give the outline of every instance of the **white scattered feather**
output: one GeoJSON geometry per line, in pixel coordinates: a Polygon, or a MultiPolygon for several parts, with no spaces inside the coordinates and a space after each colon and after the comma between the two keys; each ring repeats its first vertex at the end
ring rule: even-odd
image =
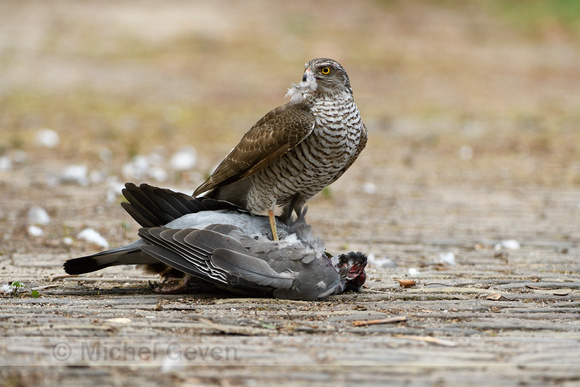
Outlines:
{"type": "Polygon", "coordinates": [[[290,97],[290,98],[291,103],[295,103],[293,104],[300,103],[303,99],[303,95],[300,89],[299,85],[297,85],[293,83],[291,88],[289,88],[287,92],[286,97],[290,97]]]}
{"type": "Polygon", "coordinates": [[[158,182],[163,182],[167,180],[168,176],[168,174],[163,168],[159,167],[151,167],[148,172],[148,176],[152,179],[158,182]]]}
{"type": "Polygon", "coordinates": [[[60,176],[60,182],[65,183],[75,184],[83,186],[88,186],[90,182],[88,176],[88,167],[85,165],[71,165],[66,167],[63,171],[60,176]]]}
{"type": "Polygon", "coordinates": [[[110,204],[115,203],[117,200],[118,195],[119,197],[118,191],[113,189],[109,189],[106,193],[106,202],[110,204]]]}
{"type": "Polygon", "coordinates": [[[518,241],[514,240],[503,240],[505,241],[501,241],[501,246],[504,248],[511,250],[515,250],[520,249],[520,245],[518,241]]]}
{"type": "Polygon", "coordinates": [[[4,156],[0,157],[0,171],[7,171],[11,169],[12,169],[12,159],[8,156],[4,156]]]}
{"type": "Polygon", "coordinates": [[[180,355],[181,346],[175,345],[173,349],[172,346],[168,346],[167,351],[167,356],[164,357],[161,368],[161,372],[164,373],[170,372],[182,369],[184,366],[184,356],[180,355]]]}
{"type": "Polygon", "coordinates": [[[57,132],[51,129],[46,128],[44,129],[40,129],[36,134],[36,141],[38,145],[48,148],[54,148],[59,145],[60,141],[59,136],[57,132]]]}
{"type": "Polygon", "coordinates": [[[375,184],[370,182],[367,182],[363,184],[363,192],[367,194],[371,194],[371,195],[376,193],[377,189],[375,184]]]}
{"type": "Polygon", "coordinates": [[[295,233],[285,236],[282,240],[280,241],[285,242],[288,244],[296,244],[301,243],[298,237],[295,233]]]}
{"type": "Polygon", "coordinates": [[[118,198],[122,193],[122,189],[124,188],[124,184],[120,183],[116,178],[111,178],[108,183],[108,188],[106,192],[106,202],[109,203],[115,203],[118,199],[118,198]]]}
{"type": "Polygon", "coordinates": [[[39,227],[35,225],[30,225],[27,230],[29,234],[30,235],[36,237],[42,236],[43,234],[43,230],[39,227]]]}
{"type": "Polygon", "coordinates": [[[157,147],[155,151],[151,152],[147,157],[148,162],[152,165],[161,165],[165,160],[164,156],[162,155],[163,149],[163,147],[157,147]]]}
{"type": "Polygon", "coordinates": [[[454,265],[456,264],[455,260],[455,256],[453,252],[448,252],[446,253],[441,253],[440,252],[439,257],[436,261],[436,263],[448,264],[449,265],[454,265]]]}
{"type": "Polygon", "coordinates": [[[110,246],[109,245],[105,238],[104,238],[95,230],[91,228],[87,228],[83,230],[77,235],[77,239],[85,240],[86,241],[94,244],[104,248],[108,248],[110,246]]]}
{"type": "Polygon", "coordinates": [[[395,267],[397,266],[396,262],[395,262],[389,258],[383,257],[385,258],[376,258],[375,253],[371,253],[367,255],[367,259],[368,265],[369,267],[373,267],[379,269],[383,269],[391,267],[395,267]]]}
{"type": "Polygon", "coordinates": [[[12,286],[9,284],[4,284],[0,285],[0,293],[2,293],[8,295],[15,293],[17,288],[16,286],[12,286]]]}
{"type": "Polygon", "coordinates": [[[45,225],[49,223],[50,221],[50,217],[46,211],[42,207],[36,206],[31,206],[28,212],[28,220],[30,224],[37,225],[45,225]]]}
{"type": "Polygon", "coordinates": [[[175,153],[171,158],[170,163],[172,168],[178,171],[184,171],[192,169],[196,165],[197,159],[197,153],[196,149],[191,146],[184,146],[175,153]]]}
{"type": "Polygon", "coordinates": [[[107,175],[106,171],[91,170],[88,176],[91,184],[97,184],[101,183],[106,180],[107,175]]]}
{"type": "Polygon", "coordinates": [[[67,246],[70,246],[74,244],[74,239],[70,237],[65,237],[62,239],[62,243],[67,246]]]}
{"type": "Polygon", "coordinates": [[[306,77],[306,81],[302,81],[297,85],[292,82],[292,87],[288,89],[286,96],[291,98],[291,103],[300,103],[304,98],[304,94],[307,94],[317,90],[318,84],[311,70],[305,72],[306,77]]]}
{"type": "Polygon", "coordinates": [[[128,163],[123,166],[122,170],[122,174],[125,179],[141,179],[147,176],[147,171],[149,167],[149,163],[146,157],[139,155],[137,155],[128,163]]]}
{"type": "Polygon", "coordinates": [[[409,268],[408,271],[409,276],[414,277],[420,276],[420,273],[417,269],[413,268],[409,268]]]}

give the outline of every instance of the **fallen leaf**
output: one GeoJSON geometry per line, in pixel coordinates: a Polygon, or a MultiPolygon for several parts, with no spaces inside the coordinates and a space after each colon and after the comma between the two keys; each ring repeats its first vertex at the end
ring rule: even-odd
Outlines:
{"type": "Polygon", "coordinates": [[[408,288],[412,287],[416,285],[416,281],[415,280],[411,280],[399,279],[400,280],[396,280],[399,282],[400,286],[405,287],[403,288],[408,288]]]}
{"type": "Polygon", "coordinates": [[[486,297],[486,300],[498,301],[502,299],[504,297],[499,293],[493,293],[495,294],[491,294],[486,297]]]}

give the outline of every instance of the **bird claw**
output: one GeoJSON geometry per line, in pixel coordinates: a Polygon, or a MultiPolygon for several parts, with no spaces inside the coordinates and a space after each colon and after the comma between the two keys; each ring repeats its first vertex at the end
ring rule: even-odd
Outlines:
{"type": "Polygon", "coordinates": [[[181,278],[169,277],[164,278],[161,282],[153,282],[149,281],[149,285],[151,289],[157,293],[162,294],[175,294],[180,293],[187,290],[189,283],[193,277],[185,273],[185,276],[181,278]]]}
{"type": "Polygon", "coordinates": [[[277,230],[275,214],[276,202],[275,200],[271,208],[272,209],[268,210],[268,215],[271,228],[272,232],[272,236],[274,241],[279,241],[277,230]]]}

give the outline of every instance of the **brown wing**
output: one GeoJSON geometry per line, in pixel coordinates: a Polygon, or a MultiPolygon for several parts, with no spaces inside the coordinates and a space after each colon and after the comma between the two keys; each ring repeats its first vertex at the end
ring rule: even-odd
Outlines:
{"type": "Polygon", "coordinates": [[[273,109],[261,119],[244,135],[239,143],[223,160],[209,178],[196,189],[193,195],[195,196],[218,187],[223,186],[248,177],[254,174],[292,149],[307,137],[313,130],[315,120],[308,105],[304,103],[293,104],[289,103],[273,109]]]}
{"type": "Polygon", "coordinates": [[[340,178],[356,160],[366,145],[368,136],[366,127],[363,123],[362,127],[360,140],[356,152],[342,170],[337,173],[332,180],[328,185],[332,184],[334,182],[340,178]]]}

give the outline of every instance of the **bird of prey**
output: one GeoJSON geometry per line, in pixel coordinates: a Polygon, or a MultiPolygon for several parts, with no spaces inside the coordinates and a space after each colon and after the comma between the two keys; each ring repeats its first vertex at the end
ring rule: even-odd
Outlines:
{"type": "Polygon", "coordinates": [[[275,206],[284,206],[282,218],[289,218],[295,206],[300,209],[307,200],[338,179],[355,161],[367,143],[367,131],[354,100],[349,78],[345,70],[337,61],[326,58],[317,58],[307,63],[301,82],[288,90],[289,102],[270,111],[251,128],[218,166],[207,180],[194,191],[194,196],[206,193],[206,197],[230,202],[255,213],[268,211],[274,236],[277,237],[273,220],[275,206]]]}
{"type": "Polygon", "coordinates": [[[313,300],[349,290],[359,290],[365,281],[366,256],[361,253],[350,253],[340,256],[335,267],[327,256],[321,241],[314,237],[304,219],[305,210],[297,209],[297,216],[285,222],[277,221],[281,239],[277,242],[271,239],[268,217],[253,214],[230,203],[207,198],[194,198],[188,195],[143,184],[138,187],[128,182],[123,192],[128,201],[121,204],[142,227],[138,232],[140,239],[130,244],[85,257],[70,259],[64,263],[64,270],[69,274],[79,274],[91,272],[115,265],[144,264],[169,279],[181,277],[180,283],[176,286],[160,287],[160,292],[175,292],[186,289],[189,281],[205,282],[234,292],[257,296],[271,296],[290,299],[313,300]]]}

